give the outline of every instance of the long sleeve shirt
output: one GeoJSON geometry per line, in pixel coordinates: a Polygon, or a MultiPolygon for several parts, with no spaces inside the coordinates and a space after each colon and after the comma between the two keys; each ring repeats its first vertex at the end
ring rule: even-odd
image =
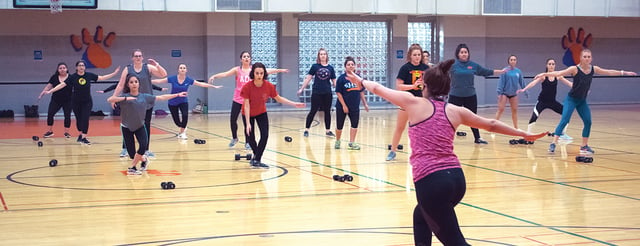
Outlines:
{"type": "Polygon", "coordinates": [[[498,95],[515,96],[518,89],[524,88],[524,81],[522,73],[519,68],[514,68],[506,67],[507,72],[501,75],[500,76],[499,82],[497,86],[497,91],[498,95]]]}
{"type": "Polygon", "coordinates": [[[451,72],[452,81],[450,95],[461,97],[467,97],[471,96],[476,95],[476,91],[474,85],[474,75],[483,76],[488,76],[493,75],[493,70],[488,69],[484,68],[476,63],[472,61],[461,62],[460,60],[456,60],[451,69],[450,74],[451,72]]]}

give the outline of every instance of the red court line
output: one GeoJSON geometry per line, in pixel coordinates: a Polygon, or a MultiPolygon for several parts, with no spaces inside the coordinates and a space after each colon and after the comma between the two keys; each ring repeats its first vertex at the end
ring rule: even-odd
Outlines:
{"type": "Polygon", "coordinates": [[[8,208],[3,197],[1,191],[0,193],[0,199],[4,208],[5,211],[8,211],[8,208]]]}

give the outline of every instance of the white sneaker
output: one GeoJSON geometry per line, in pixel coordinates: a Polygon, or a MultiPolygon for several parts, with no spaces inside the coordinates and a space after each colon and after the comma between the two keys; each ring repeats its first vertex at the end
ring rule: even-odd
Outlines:
{"type": "Polygon", "coordinates": [[[126,149],[122,149],[122,150],[119,155],[119,157],[124,157],[128,156],[128,153],[126,149]]]}
{"type": "Polygon", "coordinates": [[[184,139],[183,140],[189,139],[188,138],[186,134],[186,132],[184,132],[178,135],[179,140],[180,139],[184,139]]]}
{"type": "Polygon", "coordinates": [[[559,139],[566,140],[573,140],[573,138],[566,134],[564,134],[560,136],[559,139]]]}

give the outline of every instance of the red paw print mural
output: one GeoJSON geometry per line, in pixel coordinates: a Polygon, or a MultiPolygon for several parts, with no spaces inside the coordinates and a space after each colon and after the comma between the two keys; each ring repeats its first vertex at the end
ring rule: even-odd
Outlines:
{"type": "Polygon", "coordinates": [[[110,47],[113,43],[116,37],[115,32],[109,32],[105,38],[103,29],[100,25],[96,27],[95,35],[91,35],[87,28],[83,28],[81,32],[81,37],[73,34],[70,37],[71,44],[75,51],[81,51],[85,46],[86,48],[81,58],[86,62],[86,68],[107,68],[111,66],[112,62],[111,55],[103,47],[110,47]]]}
{"type": "Polygon", "coordinates": [[[570,27],[566,35],[562,39],[562,47],[566,50],[562,60],[564,65],[569,66],[577,65],[580,61],[580,56],[583,49],[590,47],[593,39],[591,33],[585,36],[585,32],[582,27],[578,29],[577,36],[573,27],[570,27]]]}

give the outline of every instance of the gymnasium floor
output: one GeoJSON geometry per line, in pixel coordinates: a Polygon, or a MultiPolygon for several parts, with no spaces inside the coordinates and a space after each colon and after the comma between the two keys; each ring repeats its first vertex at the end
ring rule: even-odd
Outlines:
{"type": "MultiPolygon", "coordinates": [[[[62,118],[55,119],[55,138],[43,139],[43,147],[39,147],[30,137],[46,132],[45,118],[0,120],[1,173],[4,177],[0,182],[0,241],[4,245],[413,245],[412,212],[416,203],[408,160],[408,141],[405,134],[401,142],[406,147],[393,162],[384,161],[395,124],[396,110],[387,109],[361,113],[361,123],[357,139],[362,145],[361,151],[348,150],[344,140],[342,149],[334,150],[334,139],[325,137],[323,120],[317,116],[308,139],[302,136],[306,111],[269,112],[270,136],[263,162],[272,166],[267,170],[250,168],[247,160],[234,161],[234,153],[246,154],[239,143],[234,149],[227,146],[230,139],[228,114],[190,115],[188,140],[182,141],[175,137],[176,129],[170,117],[154,117],[151,146],[157,157],[150,161],[149,171],[139,176],[127,176],[125,172],[129,159],[117,157],[120,151],[119,119],[109,117],[91,118],[89,134],[92,146],[83,146],[75,142],[77,132],[72,130],[72,139],[62,139],[62,118]],[[331,179],[334,174],[355,176],[353,182],[338,182],[331,179]],[[172,181],[177,185],[175,190],[161,190],[160,183],[164,181],[172,181]],[[58,166],[49,168],[48,161],[58,159],[58,166]],[[206,144],[194,144],[194,138],[207,140],[206,144]],[[286,135],[294,139],[290,143],[283,140],[286,135]]],[[[575,162],[582,124],[575,112],[568,133],[575,142],[564,142],[553,155],[546,151],[552,138],[546,137],[531,145],[508,145],[510,137],[481,131],[489,145],[474,145],[472,137],[456,137],[455,148],[467,178],[467,193],[456,209],[462,231],[472,245],[640,245],[640,125],[640,107],[636,105],[592,105],[593,125],[590,144],[596,152],[592,165],[575,162]]],[[[560,118],[554,112],[544,110],[536,127],[540,131],[552,130],[560,118]]],[[[520,107],[519,126],[525,129],[531,112],[530,107],[520,107]]],[[[495,108],[479,109],[480,116],[493,117],[495,108]]],[[[501,119],[511,125],[511,117],[508,109],[501,119]]],[[[348,138],[348,127],[344,128],[343,140],[348,138]]],[[[466,126],[458,129],[472,134],[466,126]]]]}

